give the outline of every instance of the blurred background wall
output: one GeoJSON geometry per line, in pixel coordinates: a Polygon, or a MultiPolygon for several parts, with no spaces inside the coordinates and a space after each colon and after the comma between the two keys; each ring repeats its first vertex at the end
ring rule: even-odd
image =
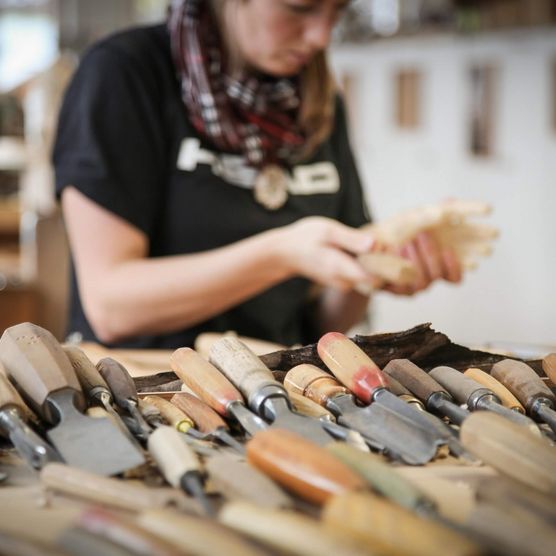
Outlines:
{"type": "MultiPolygon", "coordinates": [[[[556,190],[556,2],[552,0],[354,0],[337,33],[331,59],[348,101],[352,125],[352,139],[374,217],[379,220],[403,209],[452,197],[485,200],[493,204],[492,222],[502,230],[493,254],[465,277],[462,286],[439,285],[410,299],[377,294],[370,309],[372,330],[397,330],[428,320],[456,341],[475,344],[499,341],[556,344],[556,304],[553,300],[553,278],[556,274],[556,190]]],[[[0,0],[0,328],[28,318],[48,327],[60,338],[64,333],[67,260],[63,231],[52,193],[52,175],[47,161],[60,96],[81,52],[94,40],[121,27],[163,19],[167,2],[160,0],[0,0]]]]}

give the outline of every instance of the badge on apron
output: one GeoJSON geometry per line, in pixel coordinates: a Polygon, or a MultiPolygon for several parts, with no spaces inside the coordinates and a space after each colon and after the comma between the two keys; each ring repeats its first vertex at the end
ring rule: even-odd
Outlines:
{"type": "Polygon", "coordinates": [[[282,207],[285,203],[288,197],[288,189],[290,178],[286,170],[275,164],[270,164],[261,169],[256,178],[254,186],[254,197],[257,202],[269,210],[276,210],[282,207]]]}

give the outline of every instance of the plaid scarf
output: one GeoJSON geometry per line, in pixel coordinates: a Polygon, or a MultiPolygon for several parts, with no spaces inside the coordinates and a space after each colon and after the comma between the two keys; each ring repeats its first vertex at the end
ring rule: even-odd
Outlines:
{"type": "Polygon", "coordinates": [[[171,0],[168,24],[173,57],[181,84],[181,94],[188,111],[190,120],[200,134],[209,140],[221,151],[244,154],[248,165],[259,168],[271,163],[286,163],[293,160],[306,141],[297,120],[300,97],[298,79],[276,78],[260,74],[244,72],[238,76],[227,75],[221,39],[206,0],[171,0]]]}

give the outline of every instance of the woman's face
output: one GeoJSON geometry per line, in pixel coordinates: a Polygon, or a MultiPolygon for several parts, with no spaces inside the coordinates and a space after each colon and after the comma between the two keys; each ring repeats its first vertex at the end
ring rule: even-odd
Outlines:
{"type": "Polygon", "coordinates": [[[327,47],[330,41],[332,29],[349,0],[228,0],[224,6],[228,11],[225,15],[228,36],[238,50],[241,57],[247,64],[262,72],[278,76],[287,76],[296,74],[306,65],[313,56],[327,47]]]}

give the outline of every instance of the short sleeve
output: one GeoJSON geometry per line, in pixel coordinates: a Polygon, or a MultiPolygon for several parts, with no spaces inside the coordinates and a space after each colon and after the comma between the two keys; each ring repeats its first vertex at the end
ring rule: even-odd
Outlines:
{"type": "Polygon", "coordinates": [[[101,43],[86,54],[74,76],[66,93],[60,114],[53,154],[57,195],[60,196],[64,188],[71,185],[100,205],[134,225],[148,235],[152,232],[164,178],[164,151],[156,89],[156,82],[141,63],[125,52],[101,43]]]}

